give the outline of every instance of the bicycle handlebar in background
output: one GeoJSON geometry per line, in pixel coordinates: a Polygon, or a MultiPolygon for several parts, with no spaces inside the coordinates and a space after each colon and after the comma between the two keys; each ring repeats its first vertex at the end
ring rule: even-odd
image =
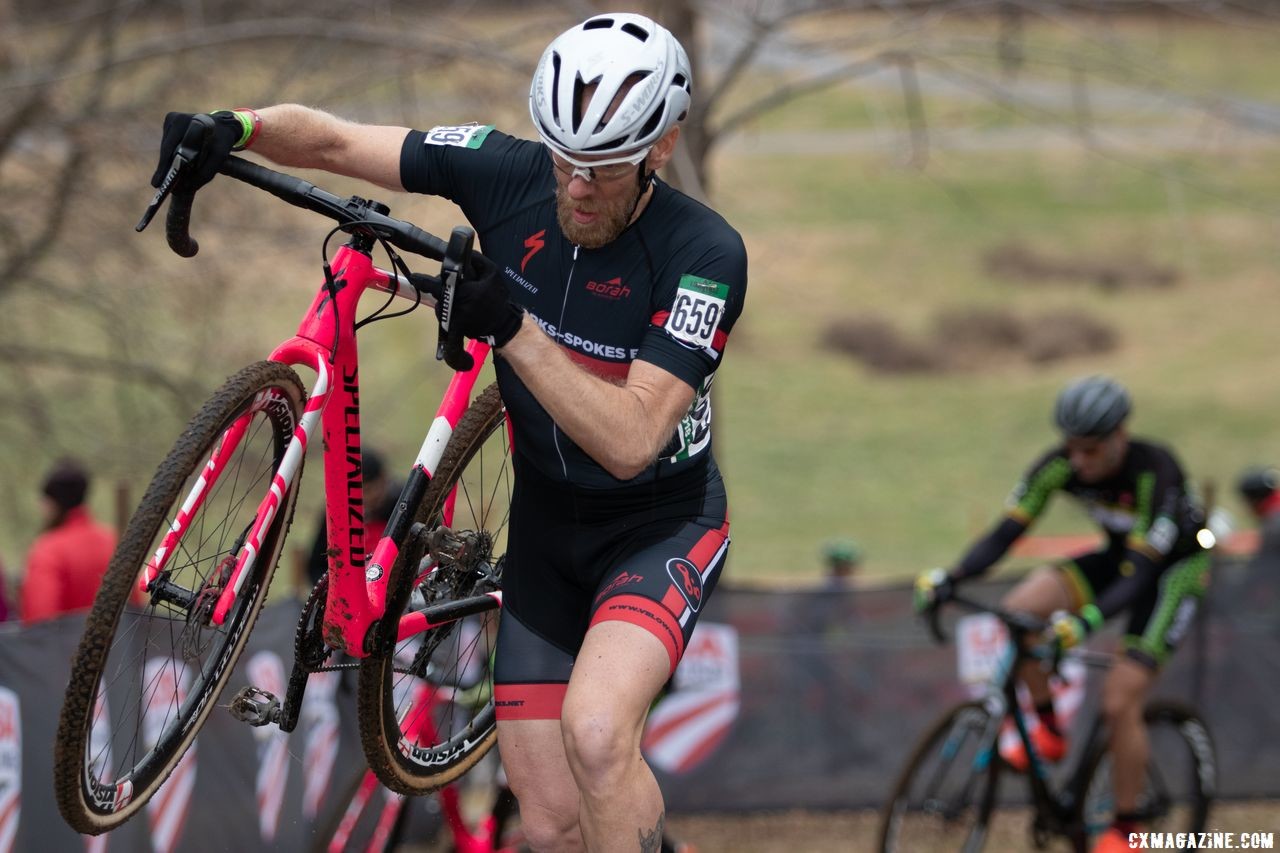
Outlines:
{"type": "Polygon", "coordinates": [[[998,606],[972,599],[958,593],[953,590],[948,597],[929,608],[924,615],[931,633],[939,643],[945,643],[948,639],[939,622],[939,613],[942,604],[951,602],[976,612],[984,612],[992,614],[1018,634],[1034,634],[1041,633],[1049,626],[1046,621],[1032,614],[1006,610],[998,606]]]}

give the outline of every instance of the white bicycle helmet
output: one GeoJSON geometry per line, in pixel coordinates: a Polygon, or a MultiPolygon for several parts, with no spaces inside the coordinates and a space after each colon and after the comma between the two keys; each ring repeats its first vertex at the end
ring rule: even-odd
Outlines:
{"type": "Polygon", "coordinates": [[[558,153],[572,160],[575,155],[613,155],[595,163],[620,162],[653,144],[686,115],[691,99],[691,71],[686,51],[668,30],[643,15],[626,13],[596,15],[556,37],[546,49],[537,66],[530,90],[530,114],[542,140],[558,153]],[[628,80],[636,78],[613,114],[606,121],[605,114],[628,80]],[[597,84],[592,97],[584,108],[581,97],[585,86],[597,84]]]}

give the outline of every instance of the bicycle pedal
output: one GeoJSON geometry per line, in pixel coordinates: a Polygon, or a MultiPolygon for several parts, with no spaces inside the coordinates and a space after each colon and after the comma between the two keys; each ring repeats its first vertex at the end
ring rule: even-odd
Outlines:
{"type": "Polygon", "coordinates": [[[229,707],[230,713],[238,720],[257,727],[280,722],[282,707],[279,699],[272,694],[252,686],[246,686],[240,690],[232,700],[229,707]]]}

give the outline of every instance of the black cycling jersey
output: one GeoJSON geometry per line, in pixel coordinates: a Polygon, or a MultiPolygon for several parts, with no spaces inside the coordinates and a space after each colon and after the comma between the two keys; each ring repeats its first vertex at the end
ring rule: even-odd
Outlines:
{"type": "Polygon", "coordinates": [[[958,580],[982,573],[995,563],[1042,513],[1055,492],[1062,491],[1079,501],[1108,537],[1106,551],[1114,554],[1118,579],[1099,591],[1097,606],[1104,616],[1112,616],[1148,593],[1164,570],[1200,550],[1196,537],[1204,521],[1203,509],[1188,487],[1183,471],[1170,450],[1160,445],[1132,438],[1118,473],[1099,483],[1083,483],[1071,469],[1064,445],[1048,451],[1029,469],[1009,497],[1005,518],[970,549],[951,574],[958,580]]]}
{"type": "MultiPolygon", "coordinates": [[[[695,389],[694,403],[657,461],[628,483],[648,482],[710,464],[711,417],[709,391],[729,333],[742,308],[746,287],[746,252],[740,236],[718,214],[658,180],[644,212],[616,239],[598,250],[576,247],[564,236],[557,221],[553,167],[546,147],[476,124],[409,132],[401,152],[401,181],[407,190],[444,196],[457,204],[477,231],[483,252],[502,270],[513,301],[527,309],[576,362],[599,376],[624,380],[635,358],[664,368],[695,389]]],[[[602,490],[623,485],[568,439],[502,358],[494,360],[501,392],[514,426],[514,449],[549,479],[602,490]]]]}

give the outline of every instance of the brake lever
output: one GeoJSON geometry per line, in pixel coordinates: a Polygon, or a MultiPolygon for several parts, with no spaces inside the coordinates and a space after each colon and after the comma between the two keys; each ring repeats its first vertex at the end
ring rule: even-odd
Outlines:
{"type": "Polygon", "coordinates": [[[135,227],[135,232],[141,232],[148,226],[172,190],[175,181],[184,168],[199,155],[204,138],[214,125],[212,118],[206,115],[195,115],[175,153],[168,172],[147,207],[141,219],[135,227]]]}
{"type": "Polygon", "coordinates": [[[474,230],[464,226],[458,226],[453,230],[442,262],[439,335],[435,359],[445,361],[447,365],[456,371],[466,372],[474,366],[474,359],[465,351],[463,337],[453,317],[457,286],[471,253],[474,239],[474,230]]]}

